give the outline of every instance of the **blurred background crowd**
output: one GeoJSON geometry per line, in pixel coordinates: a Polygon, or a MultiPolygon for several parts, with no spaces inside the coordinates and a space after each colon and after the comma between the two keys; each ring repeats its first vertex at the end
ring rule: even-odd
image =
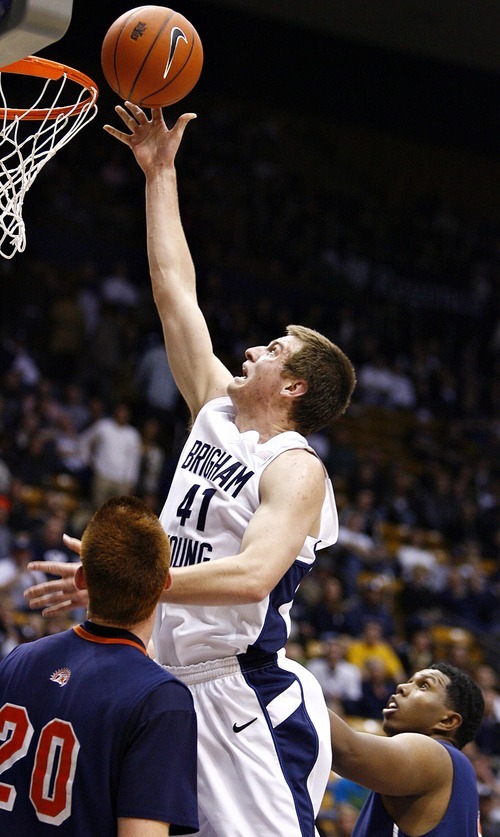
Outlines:
{"type": "MultiPolygon", "coordinates": [[[[468,753],[477,771],[485,837],[500,835],[500,716],[499,413],[499,359],[498,288],[500,245],[500,215],[450,187],[456,158],[454,150],[392,141],[385,177],[369,168],[360,148],[374,155],[382,140],[374,130],[233,98],[212,91],[209,105],[198,101],[199,119],[188,126],[178,165],[182,216],[198,273],[200,300],[213,334],[215,350],[237,375],[247,346],[267,342],[295,321],[324,331],[348,353],[357,369],[358,383],[349,412],[330,429],[311,438],[332,479],[340,512],[339,543],[319,554],[316,566],[300,587],[293,609],[289,653],[308,665],[321,682],[329,705],[360,728],[380,733],[381,710],[398,682],[436,659],[445,659],[469,671],[483,689],[487,710],[479,737],[468,753]],[[427,172],[448,171],[446,198],[440,178],[416,186],[415,172],[405,167],[413,154],[427,172]]],[[[26,569],[30,559],[75,561],[62,542],[63,532],[79,537],[93,511],[110,495],[133,492],[161,511],[188,419],[170,373],[151,296],[145,252],[143,180],[127,149],[109,138],[89,143],[84,133],[46,166],[26,200],[28,252],[0,266],[0,656],[18,644],[72,624],[81,614],[47,620],[26,608],[22,591],[45,576],[26,569]]],[[[323,836],[348,837],[365,794],[361,788],[332,776],[320,823],[323,836]]],[[[115,117],[105,111],[100,124],[115,117]]]]}

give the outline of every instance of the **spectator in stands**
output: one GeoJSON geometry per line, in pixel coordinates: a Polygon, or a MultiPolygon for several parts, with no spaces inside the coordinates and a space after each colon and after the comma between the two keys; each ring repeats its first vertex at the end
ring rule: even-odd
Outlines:
{"type": "Polygon", "coordinates": [[[85,327],[84,316],[79,304],[76,285],[73,279],[66,275],[61,277],[57,293],[52,300],[48,312],[49,349],[46,362],[46,373],[53,379],[63,384],[71,377],[75,377],[81,367],[84,347],[85,327]]]}
{"type": "Polygon", "coordinates": [[[134,308],[138,305],[140,297],[137,285],[132,279],[130,275],[130,265],[124,260],[118,260],[113,266],[110,273],[103,277],[101,288],[101,296],[105,303],[119,309],[130,309],[134,308]]]}
{"type": "Polygon", "coordinates": [[[346,609],[345,630],[351,637],[359,637],[363,631],[368,621],[376,621],[385,639],[392,637],[396,634],[396,629],[393,609],[387,604],[387,578],[381,575],[367,575],[360,579],[358,587],[359,594],[346,609]]]}
{"type": "Polygon", "coordinates": [[[49,514],[40,526],[34,529],[31,547],[33,554],[32,560],[42,561],[47,562],[51,561],[64,562],[64,563],[76,560],[75,554],[64,545],[63,536],[68,527],[68,522],[67,517],[60,514],[49,514]]]}
{"type": "Polygon", "coordinates": [[[13,607],[20,613],[30,613],[28,605],[24,598],[24,592],[28,587],[45,581],[45,575],[41,572],[28,569],[28,563],[34,559],[32,544],[29,534],[25,532],[18,532],[13,539],[10,555],[0,560],[0,596],[7,594],[13,607]]]}
{"type": "Polygon", "coordinates": [[[390,401],[390,394],[393,383],[393,375],[386,358],[378,351],[374,356],[361,365],[358,374],[358,397],[363,403],[374,406],[388,406],[390,401]]]}
{"type": "Polygon", "coordinates": [[[446,623],[463,627],[473,632],[484,631],[488,629],[489,616],[495,610],[498,600],[495,594],[491,589],[487,577],[480,567],[471,565],[464,565],[460,566],[449,566],[447,576],[447,583],[445,589],[440,592],[439,603],[446,623]]]}
{"type": "Polygon", "coordinates": [[[384,501],[384,518],[388,523],[399,524],[411,527],[416,526],[418,520],[416,500],[415,496],[416,476],[409,471],[399,463],[394,463],[390,473],[390,483],[384,501]]]}
{"type": "Polygon", "coordinates": [[[374,656],[365,658],[363,667],[362,690],[362,695],[358,705],[359,713],[362,717],[379,720],[383,709],[385,708],[390,697],[396,690],[396,680],[388,674],[386,662],[380,656],[374,656]]]}
{"type": "Polygon", "coordinates": [[[408,675],[417,670],[421,670],[430,666],[435,661],[435,650],[433,637],[430,629],[426,626],[420,625],[411,628],[408,633],[408,640],[397,646],[397,652],[403,663],[405,670],[408,675]]]}
{"type": "Polygon", "coordinates": [[[0,494],[0,560],[9,555],[11,547],[12,533],[9,524],[9,519],[11,507],[12,504],[10,498],[4,494],[0,494]]]}
{"type": "Polygon", "coordinates": [[[500,781],[497,774],[498,768],[494,767],[491,758],[482,753],[475,740],[464,749],[474,768],[476,775],[479,798],[480,810],[481,831],[482,837],[500,837],[500,781]]]}
{"type": "Polygon", "coordinates": [[[327,703],[331,709],[341,715],[359,715],[359,705],[362,693],[361,686],[361,672],[358,666],[348,662],[345,658],[346,642],[341,636],[331,636],[323,639],[323,653],[319,656],[308,661],[307,666],[317,679],[322,687],[327,703]]]}
{"type": "Polygon", "coordinates": [[[481,689],[485,704],[485,712],[481,726],[476,737],[476,742],[482,753],[493,756],[500,757],[500,695],[497,688],[486,687],[481,689]]]}
{"type": "Polygon", "coordinates": [[[324,462],[330,474],[334,474],[336,482],[343,479],[350,483],[355,473],[358,462],[358,458],[355,445],[353,443],[349,429],[344,423],[340,423],[332,428],[330,436],[330,445],[328,459],[324,462]]]}
{"type": "Polygon", "coordinates": [[[160,511],[160,497],[161,481],[166,458],[164,449],[159,443],[161,428],[159,420],[155,418],[148,418],[143,425],[141,435],[141,456],[139,474],[135,489],[135,493],[145,501],[153,510],[160,511]]]}
{"type": "Polygon", "coordinates": [[[366,520],[362,511],[353,509],[350,513],[342,516],[339,528],[339,533],[337,542],[333,549],[338,565],[341,569],[343,580],[348,597],[354,595],[358,587],[358,579],[363,572],[380,573],[387,571],[392,572],[392,560],[382,540],[366,532],[366,520]]]}
{"type": "Polygon", "coordinates": [[[92,470],[91,500],[93,508],[98,508],[105,500],[115,496],[131,494],[135,488],[139,474],[141,455],[141,440],[139,431],[130,423],[131,415],[129,404],[120,401],[114,407],[110,416],[99,419],[84,430],[80,437],[82,455],[92,470]]]}
{"type": "Polygon", "coordinates": [[[400,607],[405,635],[410,637],[414,630],[427,627],[440,618],[439,601],[439,594],[432,590],[429,570],[424,566],[416,563],[407,579],[403,580],[399,598],[400,607]]]}
{"type": "Polygon", "coordinates": [[[408,581],[413,575],[413,570],[416,566],[425,568],[427,571],[427,578],[430,579],[432,573],[435,577],[438,572],[438,561],[435,551],[427,546],[426,539],[426,532],[420,527],[414,527],[409,530],[409,534],[408,541],[401,544],[397,550],[396,555],[396,559],[400,574],[404,581],[408,581]]]}
{"type": "Polygon", "coordinates": [[[142,414],[145,419],[154,418],[160,422],[161,434],[166,449],[170,453],[173,445],[180,395],[172,375],[168,361],[164,344],[159,335],[151,333],[146,344],[146,348],[139,359],[136,372],[136,384],[140,397],[142,414]]]}
{"type": "Polygon", "coordinates": [[[346,632],[346,604],[343,584],[337,576],[326,575],[322,582],[319,600],[314,602],[308,609],[306,618],[312,627],[313,635],[318,638],[334,633],[339,634],[346,632]]]}
{"type": "Polygon", "coordinates": [[[70,416],[74,428],[77,433],[82,432],[91,422],[92,417],[88,401],[88,395],[82,385],[79,384],[74,381],[70,381],[64,386],[62,404],[62,411],[70,416]]]}
{"type": "Polygon", "coordinates": [[[398,356],[390,368],[390,378],[386,405],[389,409],[412,410],[416,407],[417,399],[415,387],[411,378],[407,371],[408,363],[404,358],[398,356]]]}
{"type": "Polygon", "coordinates": [[[393,647],[383,639],[383,629],[381,623],[375,618],[367,617],[364,623],[361,635],[358,639],[353,639],[348,646],[346,652],[346,659],[359,667],[363,673],[365,662],[374,657],[378,658],[385,664],[385,675],[400,683],[405,679],[403,664],[393,647]]]}

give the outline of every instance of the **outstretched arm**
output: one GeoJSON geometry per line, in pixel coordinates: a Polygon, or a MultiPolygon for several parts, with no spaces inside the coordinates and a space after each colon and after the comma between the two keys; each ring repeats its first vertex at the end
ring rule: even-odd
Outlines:
{"type": "MultiPolygon", "coordinates": [[[[247,528],[238,554],[191,566],[171,569],[172,587],[161,596],[164,602],[210,605],[250,603],[263,600],[275,586],[297,557],[307,535],[314,535],[319,519],[325,492],[323,467],[317,458],[302,450],[291,450],[281,454],[265,470],[260,482],[261,502],[247,528]]],[[[33,562],[33,568],[60,575],[61,578],[45,582],[28,589],[25,594],[32,608],[43,608],[43,615],[48,616],[82,604],[74,582],[75,565],[33,562]]],[[[80,542],[65,537],[66,544],[74,549],[80,542]]]]}
{"type": "Polygon", "coordinates": [[[191,113],[182,114],[171,129],[167,129],[161,109],[152,109],[150,120],[140,107],[127,102],[125,107],[117,106],[116,111],[126,126],[127,133],[105,124],[104,130],[130,148],[146,177],[147,248],[154,298],[161,321],[169,363],[177,385],[193,415],[211,398],[226,394],[227,386],[232,377],[224,365],[215,357],[206,322],[197,302],[195,270],[183,229],[179,209],[175,160],[186,126],[196,115],[191,113]]]}
{"type": "Polygon", "coordinates": [[[338,774],[385,796],[420,796],[430,791],[435,790],[451,781],[453,769],[451,759],[445,748],[431,737],[417,733],[401,733],[390,738],[374,734],[355,731],[336,714],[329,710],[333,754],[332,767],[338,774]]]}

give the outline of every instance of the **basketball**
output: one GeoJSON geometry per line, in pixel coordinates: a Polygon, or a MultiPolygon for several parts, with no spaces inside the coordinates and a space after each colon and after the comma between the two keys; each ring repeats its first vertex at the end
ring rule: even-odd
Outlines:
{"type": "Polygon", "coordinates": [[[147,5],[130,10],[119,17],[110,27],[106,34],[102,45],[101,58],[103,73],[109,86],[123,99],[145,108],[162,108],[173,104],[184,98],[195,86],[200,76],[203,63],[203,50],[200,38],[194,27],[185,17],[173,10],[162,6],[147,5]]]}

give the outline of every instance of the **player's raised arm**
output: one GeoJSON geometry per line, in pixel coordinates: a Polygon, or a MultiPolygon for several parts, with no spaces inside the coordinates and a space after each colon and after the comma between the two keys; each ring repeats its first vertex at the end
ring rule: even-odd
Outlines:
{"type": "Polygon", "coordinates": [[[123,132],[109,125],[104,126],[107,132],[130,147],[146,178],[146,207],[148,256],[154,297],[161,321],[170,366],[177,384],[193,415],[211,398],[226,394],[226,387],[232,377],[223,364],[214,356],[212,344],[206,323],[197,301],[195,270],[183,229],[179,209],[175,160],[187,123],[196,116],[191,113],[183,114],[171,129],[167,129],[161,109],[152,109],[150,120],[142,109],[127,102],[126,107],[118,106],[116,110],[129,132],[123,132]]]}

